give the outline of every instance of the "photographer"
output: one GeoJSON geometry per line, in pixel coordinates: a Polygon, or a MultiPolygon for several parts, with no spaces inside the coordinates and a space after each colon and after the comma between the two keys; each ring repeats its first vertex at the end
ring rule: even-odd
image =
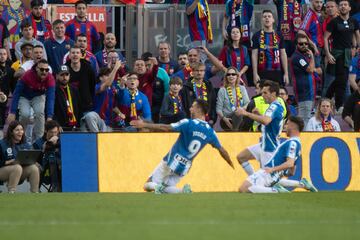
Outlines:
{"type": "Polygon", "coordinates": [[[306,125],[311,117],[311,112],[314,104],[315,94],[314,82],[315,82],[314,76],[313,74],[316,70],[315,66],[314,53],[310,48],[314,48],[306,35],[299,33],[296,37],[296,50],[292,56],[291,60],[291,64],[293,75],[293,83],[295,96],[297,100],[298,104],[298,116],[302,118],[306,125]]]}
{"type": "Polygon", "coordinates": [[[50,184],[49,192],[61,192],[61,163],[60,140],[60,126],[56,121],[52,120],[45,123],[45,132],[43,137],[39,139],[33,144],[33,148],[36,149],[42,150],[44,154],[41,164],[43,171],[41,175],[41,183],[50,184]]]}

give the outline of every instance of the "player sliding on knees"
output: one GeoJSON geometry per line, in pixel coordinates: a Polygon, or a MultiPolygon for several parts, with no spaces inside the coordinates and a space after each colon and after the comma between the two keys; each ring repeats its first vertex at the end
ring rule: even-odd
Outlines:
{"type": "MultiPolygon", "coordinates": [[[[265,165],[274,154],[280,143],[279,138],[283,127],[284,111],[284,106],[278,101],[282,101],[279,97],[279,84],[270,80],[266,80],[263,85],[262,92],[262,96],[264,100],[269,106],[263,115],[261,115],[257,112],[251,113],[241,108],[236,109],[235,114],[245,116],[261,124],[261,130],[262,134],[260,143],[250,146],[242,151],[237,155],[237,159],[244,170],[249,176],[253,174],[254,170],[252,166],[248,161],[252,159],[257,159],[260,163],[260,167],[264,168],[265,165]]],[[[292,187],[303,188],[317,193],[317,189],[313,186],[311,182],[304,178],[299,181],[284,178],[280,180],[279,184],[284,187],[292,187]]]]}
{"type": "Polygon", "coordinates": [[[141,120],[134,120],[129,123],[136,128],[145,128],[162,131],[172,131],[181,132],[177,140],[171,149],[155,169],[144,186],[144,190],[149,191],[154,191],[158,194],[165,193],[191,193],[191,188],[189,184],[185,184],[182,189],[177,188],[176,185],[181,179],[181,178],[187,174],[191,167],[193,160],[196,156],[208,143],[217,148],[220,154],[227,163],[233,168],[234,168],[233,164],[228,153],[221,145],[217,137],[215,132],[205,120],[205,116],[208,111],[208,105],[206,101],[198,99],[193,102],[193,103],[190,109],[191,119],[184,119],[178,122],[169,125],[165,124],[156,124],[145,122],[141,120]]]}
{"type": "Polygon", "coordinates": [[[267,193],[290,192],[283,187],[279,183],[280,179],[285,175],[294,175],[296,167],[296,163],[297,159],[301,156],[301,143],[299,138],[300,134],[304,127],[304,123],[302,119],[294,116],[290,116],[287,122],[286,133],[289,138],[281,144],[279,145],[274,154],[265,165],[264,168],[257,171],[246,179],[242,185],[239,190],[240,192],[263,193],[267,193]]]}

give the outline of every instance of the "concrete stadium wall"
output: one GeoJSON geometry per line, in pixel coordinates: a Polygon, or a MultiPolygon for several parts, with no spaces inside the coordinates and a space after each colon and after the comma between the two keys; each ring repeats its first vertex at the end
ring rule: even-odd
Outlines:
{"type": "MultiPolygon", "coordinates": [[[[177,138],[178,133],[101,133],[97,134],[77,133],[64,133],[61,137],[63,188],[63,192],[143,192],[143,184],[168,151],[177,138]]],[[[360,133],[303,133],[301,139],[303,148],[302,153],[302,159],[298,160],[296,175],[291,179],[300,179],[304,177],[310,179],[319,190],[337,190],[360,191],[360,133]]],[[[221,157],[216,150],[209,145],[197,156],[190,172],[179,184],[190,183],[195,192],[217,192],[236,191],[246,177],[245,173],[236,161],[236,154],[247,146],[257,143],[260,137],[259,133],[217,133],[223,146],[229,151],[230,155],[236,166],[235,170],[231,169],[221,157]]],[[[256,161],[251,161],[255,168],[259,167],[256,161]]]]}

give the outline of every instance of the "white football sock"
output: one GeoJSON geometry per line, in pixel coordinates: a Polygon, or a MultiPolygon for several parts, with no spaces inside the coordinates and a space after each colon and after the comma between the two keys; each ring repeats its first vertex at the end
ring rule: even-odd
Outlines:
{"type": "Polygon", "coordinates": [[[281,179],[279,182],[280,185],[284,187],[304,187],[303,184],[300,183],[300,181],[287,179],[281,179]]]}
{"type": "Polygon", "coordinates": [[[254,170],[252,166],[249,162],[245,162],[241,164],[241,165],[245,171],[249,176],[253,174],[254,172],[254,170]]]}
{"type": "Polygon", "coordinates": [[[164,188],[164,192],[167,193],[173,194],[182,193],[182,189],[180,189],[174,186],[168,186],[164,188]]]}
{"type": "Polygon", "coordinates": [[[274,189],[270,187],[256,186],[253,185],[248,188],[250,192],[255,193],[276,193],[278,192],[274,189]]]}

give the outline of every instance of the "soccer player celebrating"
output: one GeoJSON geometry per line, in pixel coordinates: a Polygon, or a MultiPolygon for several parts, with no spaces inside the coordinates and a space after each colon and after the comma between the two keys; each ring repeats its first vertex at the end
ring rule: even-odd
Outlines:
{"type": "Polygon", "coordinates": [[[264,168],[259,170],[247,178],[243,183],[239,190],[240,192],[261,193],[268,193],[289,192],[279,184],[277,184],[284,175],[294,175],[295,171],[295,165],[297,160],[301,154],[301,143],[299,138],[300,134],[304,127],[304,124],[301,118],[293,116],[290,116],[288,120],[287,125],[286,133],[289,138],[279,146],[274,155],[270,160],[266,163],[264,168]]]}
{"type": "Polygon", "coordinates": [[[162,131],[175,131],[180,132],[180,135],[170,151],[156,168],[144,186],[145,191],[155,191],[155,193],[191,193],[191,189],[189,184],[185,184],[182,189],[177,188],[176,184],[180,181],[182,177],[186,175],[190,169],[194,158],[208,143],[217,148],[220,154],[231,167],[234,168],[233,164],[228,153],[221,145],[215,133],[215,132],[205,120],[205,116],[208,111],[208,105],[206,101],[197,98],[190,109],[192,119],[184,119],[178,122],[169,125],[163,124],[154,124],[145,122],[141,120],[136,120],[131,122],[131,125],[137,128],[147,128],[162,131]]]}

